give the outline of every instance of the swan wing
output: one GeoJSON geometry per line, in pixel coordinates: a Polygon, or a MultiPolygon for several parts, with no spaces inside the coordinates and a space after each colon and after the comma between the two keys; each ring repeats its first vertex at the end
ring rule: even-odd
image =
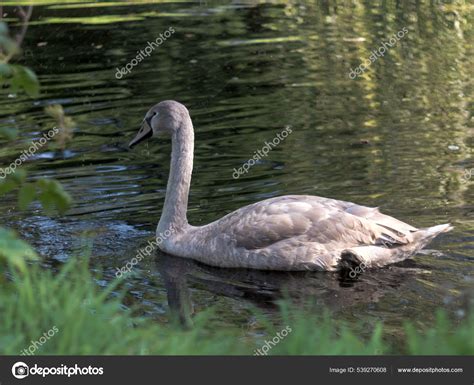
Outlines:
{"type": "Polygon", "coordinates": [[[282,241],[294,238],[301,242],[316,242],[322,244],[331,244],[331,249],[342,249],[362,245],[382,245],[386,247],[391,247],[409,243],[412,239],[411,233],[417,229],[392,217],[380,213],[378,209],[358,205],[348,202],[313,196],[284,196],[269,199],[244,207],[224,217],[215,223],[223,234],[228,237],[236,247],[251,250],[266,248],[282,241]]]}

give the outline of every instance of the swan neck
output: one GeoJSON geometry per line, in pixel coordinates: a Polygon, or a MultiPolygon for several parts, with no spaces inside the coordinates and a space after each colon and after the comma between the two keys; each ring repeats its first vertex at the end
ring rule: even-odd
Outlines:
{"type": "Polygon", "coordinates": [[[184,120],[180,128],[172,133],[172,148],[170,173],[168,181],[164,206],[163,213],[158,226],[157,233],[164,232],[167,230],[174,231],[179,231],[188,225],[187,216],[188,197],[189,193],[193,164],[194,134],[191,120],[188,115],[184,120]]]}

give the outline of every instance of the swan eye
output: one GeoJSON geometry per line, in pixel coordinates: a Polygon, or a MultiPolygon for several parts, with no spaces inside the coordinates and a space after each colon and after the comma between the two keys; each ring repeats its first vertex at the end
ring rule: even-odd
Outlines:
{"type": "Polygon", "coordinates": [[[151,116],[147,117],[145,117],[144,121],[147,123],[150,128],[152,128],[152,126],[151,122],[155,115],[157,115],[157,112],[153,112],[151,116]]]}

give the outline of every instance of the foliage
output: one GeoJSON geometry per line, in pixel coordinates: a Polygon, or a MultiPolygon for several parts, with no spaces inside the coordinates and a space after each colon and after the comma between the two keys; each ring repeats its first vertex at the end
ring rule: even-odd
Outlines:
{"type": "MultiPolygon", "coordinates": [[[[26,170],[16,169],[8,175],[4,174],[0,180],[0,195],[6,194],[16,189],[18,190],[18,207],[24,211],[33,200],[38,199],[47,213],[52,213],[55,209],[61,213],[67,210],[72,200],[70,196],[56,180],[43,178],[38,179],[35,183],[27,182],[26,170]]],[[[31,97],[39,96],[39,82],[35,73],[26,67],[9,63],[13,57],[21,53],[20,44],[11,38],[6,23],[0,21],[0,86],[8,87],[10,92],[15,93],[22,90],[31,97]]],[[[27,244],[16,237],[15,233],[6,229],[0,228],[0,256],[24,272],[26,265],[21,257],[36,258],[36,253],[27,244]]],[[[73,123],[71,118],[65,117],[62,107],[54,106],[49,110],[50,114],[57,118],[61,125],[63,132],[59,131],[60,145],[63,150],[70,135],[68,131],[73,123]]],[[[8,140],[14,140],[19,132],[16,128],[8,127],[0,127],[0,137],[4,137],[8,140]]],[[[25,26],[29,18],[23,13],[25,26]]]]}
{"type": "Polygon", "coordinates": [[[16,170],[13,174],[7,175],[4,179],[0,179],[0,195],[5,194],[18,188],[18,207],[23,210],[27,208],[30,203],[38,199],[46,213],[53,213],[55,209],[60,213],[65,212],[70,206],[72,199],[69,194],[65,191],[63,187],[57,180],[42,178],[33,183],[26,180],[26,172],[23,170],[16,170]]]}
{"type": "Polygon", "coordinates": [[[37,97],[39,94],[39,82],[35,73],[30,69],[24,66],[12,64],[9,63],[12,58],[20,52],[20,48],[14,40],[9,37],[8,27],[5,22],[0,22],[0,85],[8,86],[11,93],[16,93],[22,90],[31,97],[37,97]]]}
{"type": "Polygon", "coordinates": [[[418,355],[427,354],[424,352],[434,355],[472,355],[474,351],[474,312],[469,313],[465,322],[460,325],[452,325],[445,313],[439,309],[436,316],[436,322],[434,326],[422,334],[417,331],[413,325],[408,323],[405,327],[407,339],[407,351],[411,354],[418,355]],[[455,333],[451,332],[454,328],[455,333]]]}
{"type": "MultiPolygon", "coordinates": [[[[86,260],[69,262],[56,274],[27,263],[27,259],[34,259],[36,254],[26,243],[18,239],[12,231],[0,228],[0,353],[17,354],[55,325],[60,332],[40,348],[38,354],[251,354],[280,329],[267,322],[263,329],[264,337],[243,336],[240,330],[210,331],[207,325],[208,313],[194,319],[195,328],[184,331],[173,325],[157,325],[152,320],[134,315],[133,309],[124,309],[115,282],[104,291],[97,286],[87,267],[86,260]],[[9,268],[4,275],[3,267],[9,268]]],[[[451,39],[456,29],[443,29],[449,23],[432,7],[427,7],[441,23],[436,34],[429,20],[421,32],[434,37],[425,44],[435,43],[433,52],[440,52],[442,47],[450,47],[440,61],[427,50],[422,54],[409,46],[392,51],[393,61],[386,57],[387,67],[379,66],[364,74],[366,82],[357,81],[350,85],[366,104],[364,113],[354,113],[353,125],[370,127],[379,123],[373,117],[379,110],[398,121],[412,113],[407,104],[418,110],[436,110],[434,106],[442,105],[448,128],[454,127],[457,133],[465,120],[464,92],[458,92],[458,84],[445,75],[454,63],[456,71],[465,73],[469,61],[458,60],[457,52],[463,52],[469,40],[459,38],[451,39]],[[425,79],[427,67],[436,76],[438,92],[427,92],[416,82],[408,81],[418,76],[425,79]],[[397,92],[383,85],[384,73],[403,82],[392,88],[397,92]],[[390,108],[383,107],[387,99],[391,102],[390,108]]],[[[271,354],[474,354],[474,317],[472,311],[461,324],[454,325],[443,312],[439,312],[435,323],[428,331],[420,332],[409,322],[405,327],[405,345],[394,346],[387,342],[382,323],[378,324],[364,337],[356,330],[340,324],[332,318],[329,312],[305,311],[283,302],[281,309],[283,325],[291,325],[293,331],[271,350],[271,354]]],[[[392,9],[385,13],[388,23],[377,21],[374,31],[359,26],[370,25],[375,9],[369,9],[364,15],[367,19],[356,17],[365,10],[365,5],[349,9],[349,14],[356,13],[353,23],[344,23],[338,8],[339,22],[333,24],[338,35],[329,45],[319,44],[328,54],[318,56],[327,59],[318,63],[311,54],[311,43],[337,18],[322,12],[309,12],[306,7],[300,12],[316,15],[315,30],[306,37],[304,29],[292,24],[292,14],[300,18],[298,7],[289,2],[286,9],[288,16],[283,26],[285,32],[301,30],[301,37],[294,38],[309,43],[297,51],[306,59],[304,65],[321,72],[329,68],[327,79],[337,79],[341,69],[348,70],[352,63],[359,64],[379,42],[381,30],[394,29],[398,18],[391,17],[392,9]],[[339,44],[352,34],[362,37],[349,45],[350,60],[334,60],[334,52],[346,52],[348,46],[339,44]]],[[[50,180],[27,181],[25,170],[19,170],[0,182],[0,195],[18,189],[18,206],[24,209],[37,197],[47,210],[64,210],[70,200],[58,182],[50,180]]],[[[10,37],[5,23],[0,23],[0,85],[6,85],[12,93],[22,91],[33,97],[39,92],[39,81],[30,69],[10,62],[21,52],[19,45],[10,37]]],[[[337,105],[337,110],[352,109],[353,99],[340,98],[340,92],[333,92],[333,81],[317,83],[325,105],[337,105]]],[[[406,20],[416,29],[428,19],[416,6],[406,20]]],[[[381,159],[380,151],[373,151],[369,165],[390,164],[398,160],[399,150],[395,154],[396,158],[381,159]]],[[[393,140],[393,133],[390,126],[385,132],[382,126],[370,140],[375,141],[393,140]]],[[[462,23],[467,18],[458,16],[459,6],[454,3],[441,6],[462,23]]],[[[0,127],[0,137],[14,139],[19,131],[12,127],[0,127]]],[[[64,125],[69,125],[62,109],[47,111],[64,125]]],[[[420,133],[426,137],[434,138],[428,123],[421,125],[420,133]]],[[[77,21],[86,23],[100,18],[62,18],[63,22],[77,21]]],[[[430,162],[418,163],[419,173],[426,173],[425,167],[436,167],[430,162]]],[[[70,138],[65,129],[65,135],[58,143],[62,149],[70,138]]],[[[410,39],[420,38],[410,28],[410,39]]],[[[381,172],[368,172],[378,180],[381,172]]],[[[429,113],[425,121],[436,122],[429,113]]],[[[299,104],[303,103],[305,98],[297,98],[299,104]]],[[[114,20],[104,15],[101,19],[114,20]]],[[[59,21],[51,17],[49,22],[59,21]]],[[[465,35],[472,36],[470,29],[465,35]]],[[[330,121],[324,116],[321,121],[330,121]]]]}
{"type": "MultiPolygon", "coordinates": [[[[310,307],[304,310],[290,304],[286,300],[280,304],[282,315],[282,323],[286,325],[291,325],[292,332],[285,337],[284,342],[275,346],[271,353],[283,355],[375,355],[387,353],[389,349],[383,341],[383,329],[382,324],[376,324],[370,334],[368,340],[357,336],[361,333],[355,331],[356,326],[352,329],[342,323],[335,321],[329,311],[317,309],[310,307]]],[[[278,330],[271,329],[270,336],[274,336],[278,330]]]]}
{"type": "Polygon", "coordinates": [[[17,238],[16,234],[13,231],[6,229],[0,227],[0,258],[9,265],[19,270],[25,274],[27,269],[26,260],[30,259],[30,260],[38,258],[36,252],[25,242],[17,238]]]}
{"type": "Polygon", "coordinates": [[[112,292],[118,283],[116,282],[101,292],[90,274],[87,259],[70,261],[56,276],[51,270],[45,271],[34,265],[29,270],[13,274],[13,280],[2,287],[0,298],[0,354],[18,354],[52,328],[56,327],[58,332],[39,348],[36,354],[196,354],[208,354],[245,353],[237,340],[229,333],[220,333],[218,340],[202,327],[206,322],[205,317],[199,317],[196,322],[200,327],[190,330],[183,330],[177,327],[156,325],[149,320],[132,315],[132,311],[123,309],[120,296],[113,296],[112,292]]]}
{"type": "MultiPolygon", "coordinates": [[[[238,329],[220,330],[210,329],[208,320],[211,309],[196,316],[193,328],[184,330],[175,324],[160,325],[150,319],[135,315],[132,309],[124,309],[121,300],[123,291],[116,289],[121,281],[115,281],[105,289],[101,289],[95,282],[98,277],[91,276],[87,258],[68,261],[57,274],[34,265],[18,271],[10,259],[5,260],[4,255],[0,254],[0,262],[8,264],[12,279],[1,284],[0,299],[0,354],[18,354],[29,346],[46,332],[54,327],[58,329],[57,335],[51,337],[33,354],[124,354],[137,355],[158,354],[177,355],[186,354],[197,355],[214,354],[218,355],[241,354],[251,355],[268,340],[272,339],[279,328],[262,320],[264,337],[255,339],[243,334],[238,329]]],[[[377,324],[368,338],[362,338],[352,329],[337,323],[328,312],[323,313],[299,309],[285,302],[281,304],[282,325],[291,325],[292,331],[268,352],[272,355],[288,354],[295,355],[306,355],[319,354],[330,355],[361,354],[365,355],[384,354],[474,354],[474,344],[471,338],[474,326],[474,318],[472,312],[463,323],[455,328],[442,312],[433,328],[426,333],[418,332],[411,323],[406,325],[406,342],[402,349],[383,341],[383,325],[377,324]]],[[[26,254],[29,248],[24,244],[25,250],[16,255],[26,254]]]]}

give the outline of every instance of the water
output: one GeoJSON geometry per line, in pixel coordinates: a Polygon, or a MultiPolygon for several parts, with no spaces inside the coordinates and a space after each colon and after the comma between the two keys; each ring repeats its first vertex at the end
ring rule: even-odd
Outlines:
{"type": "Polygon", "coordinates": [[[202,225],[244,205],[277,195],[306,194],[325,196],[377,207],[418,227],[450,222],[455,230],[436,239],[428,251],[407,262],[376,271],[367,271],[354,281],[331,273],[283,273],[218,269],[157,253],[136,265],[134,276],[128,277],[126,303],[162,323],[168,316],[167,298],[172,306],[185,309],[190,302],[195,313],[212,305],[216,308],[215,326],[252,327],[251,307],[257,306],[277,321],[274,303],[285,292],[298,301],[310,300],[332,309],[339,318],[371,325],[379,319],[395,337],[406,320],[411,319],[420,327],[431,325],[436,307],[445,307],[453,317],[462,318],[462,309],[473,288],[473,188],[464,173],[474,167],[471,157],[473,144],[473,19],[472,6],[422,2],[338,4],[330,1],[297,3],[219,2],[174,3],[162,2],[73,4],[43,1],[34,11],[23,47],[25,53],[21,62],[37,71],[42,85],[42,95],[37,101],[1,90],[0,125],[20,129],[20,139],[0,150],[0,165],[5,166],[54,124],[42,111],[46,105],[60,103],[77,124],[73,141],[64,153],[46,148],[23,166],[32,178],[45,176],[57,178],[74,197],[74,205],[65,216],[46,217],[37,205],[19,214],[14,194],[2,198],[0,222],[13,228],[38,249],[47,268],[90,252],[92,269],[104,271],[104,284],[153,237],[163,204],[169,165],[170,140],[151,142],[128,152],[127,143],[133,138],[148,108],[161,100],[176,99],[189,107],[194,122],[196,141],[194,169],[188,217],[192,224],[202,225]],[[241,178],[233,179],[232,173],[287,126],[292,126],[292,134],[241,178]],[[128,74],[117,80],[114,74],[170,27],[176,31],[128,74]],[[350,72],[405,26],[409,32],[356,78],[351,80],[350,72]]]}

